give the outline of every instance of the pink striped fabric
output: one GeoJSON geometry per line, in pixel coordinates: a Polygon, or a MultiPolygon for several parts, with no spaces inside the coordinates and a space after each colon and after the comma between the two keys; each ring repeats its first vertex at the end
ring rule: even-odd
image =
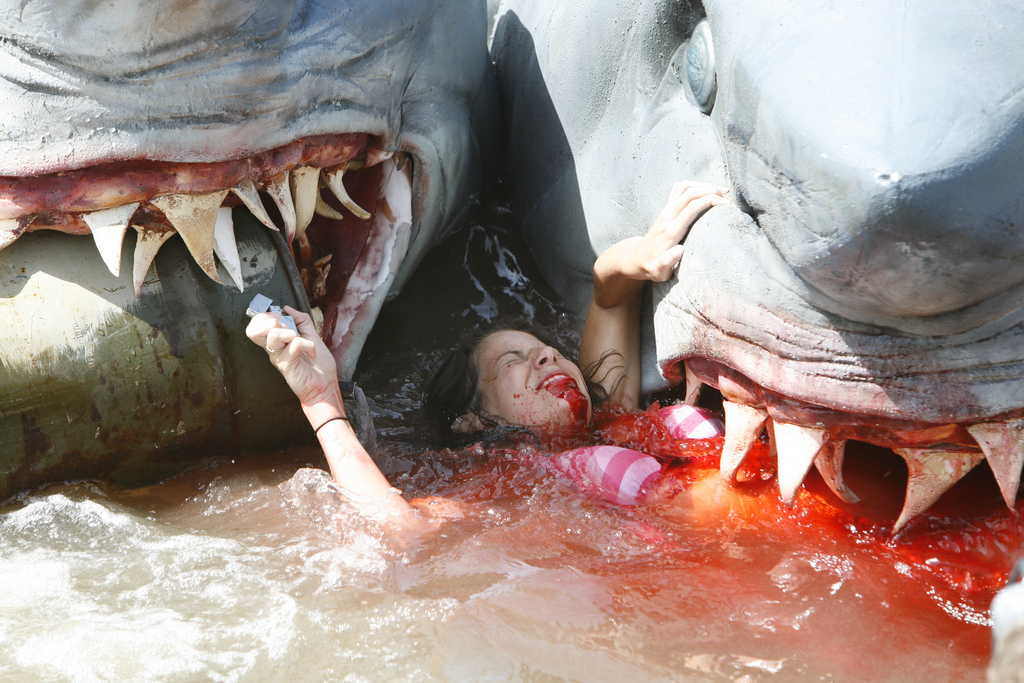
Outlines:
{"type": "Polygon", "coordinates": [[[593,446],[561,452],[544,461],[547,466],[572,480],[581,491],[592,493],[610,502],[622,505],[634,505],[641,501],[657,481],[662,471],[660,463],[652,456],[632,450],[614,446],[593,446]]]}
{"type": "Polygon", "coordinates": [[[706,439],[724,434],[724,424],[712,413],[704,409],[688,405],[675,405],[662,408],[657,412],[670,431],[673,437],[677,439],[706,439]]]}

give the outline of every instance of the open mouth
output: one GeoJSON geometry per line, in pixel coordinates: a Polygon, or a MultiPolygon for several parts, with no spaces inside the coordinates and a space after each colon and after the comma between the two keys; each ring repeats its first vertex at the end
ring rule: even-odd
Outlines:
{"type": "Polygon", "coordinates": [[[550,376],[544,379],[539,386],[538,389],[557,395],[570,390],[579,391],[576,381],[568,375],[559,373],[550,376]]]}
{"type": "Polygon", "coordinates": [[[574,421],[578,423],[585,423],[587,419],[587,400],[574,379],[568,375],[559,373],[546,378],[539,386],[539,390],[545,391],[569,404],[574,421]]]}
{"type": "Polygon", "coordinates": [[[705,384],[718,388],[723,398],[726,432],[720,467],[724,477],[732,479],[763,433],[767,433],[772,454],[777,458],[780,493],[787,504],[793,501],[813,463],[832,491],[843,501],[856,504],[860,498],[844,482],[842,472],[847,441],[858,441],[890,449],[908,464],[908,482],[904,506],[893,528],[894,535],[914,517],[933,505],[937,499],[983,460],[987,460],[1007,505],[1014,510],[1024,455],[1024,420],[1013,419],[965,424],[956,423],[929,425],[872,415],[859,415],[816,406],[767,389],[721,362],[700,358],[688,358],[677,363],[673,372],[684,369],[688,402],[695,402],[700,387],[705,384]]]}
{"type": "Polygon", "coordinates": [[[291,248],[315,319],[330,350],[342,362],[340,373],[350,374],[359,350],[350,348],[356,327],[372,324],[390,285],[389,279],[406,254],[412,221],[412,165],[409,154],[384,151],[366,134],[314,135],[244,158],[213,163],[181,163],[144,160],[112,163],[36,176],[0,178],[0,248],[6,247],[26,232],[49,229],[76,234],[91,234],[103,260],[115,277],[120,276],[121,250],[128,227],[137,231],[132,278],[137,297],[158,251],[168,239],[179,233],[199,267],[212,279],[219,282],[218,261],[238,289],[244,288],[230,210],[241,203],[268,229],[282,232],[291,248]]]}

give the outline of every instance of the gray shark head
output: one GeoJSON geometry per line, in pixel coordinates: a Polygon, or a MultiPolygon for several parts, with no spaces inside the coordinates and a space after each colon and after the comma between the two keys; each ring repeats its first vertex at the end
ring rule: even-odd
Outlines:
{"type": "Polygon", "coordinates": [[[233,239],[215,236],[216,218],[225,209],[243,202],[269,229],[284,231],[306,276],[311,305],[324,316],[324,335],[347,375],[351,374],[363,340],[389,290],[398,289],[429,247],[454,221],[481,186],[482,167],[494,157],[489,138],[495,103],[484,41],[484,6],[473,2],[264,2],[237,0],[197,3],[176,0],[43,2],[4,2],[0,7],[0,92],[7,112],[0,141],[0,247],[27,231],[49,229],[92,234],[113,273],[120,262],[121,241],[128,226],[138,231],[134,279],[138,294],[155,252],[168,237],[179,232],[203,270],[218,280],[218,261],[236,285],[243,286],[232,267],[233,239]]]}
{"type": "Polygon", "coordinates": [[[697,179],[728,187],[735,204],[710,210],[690,231],[677,278],[654,287],[652,325],[646,334],[645,387],[655,389],[682,382],[714,385],[726,398],[727,432],[723,469],[733,473],[766,423],[778,440],[780,481],[789,499],[813,461],[842,496],[852,497],[837,474],[848,439],[891,447],[909,463],[911,479],[932,482],[911,491],[899,526],[987,456],[1009,504],[1015,499],[1024,453],[1020,432],[1024,413],[1024,193],[1019,181],[1024,165],[1024,10],[1010,1],[978,8],[954,2],[820,4],[793,2],[604,2],[584,7],[508,0],[496,14],[492,48],[504,102],[514,183],[534,252],[555,287],[582,310],[589,298],[589,273],[596,253],[652,224],[676,180],[697,179]]]}

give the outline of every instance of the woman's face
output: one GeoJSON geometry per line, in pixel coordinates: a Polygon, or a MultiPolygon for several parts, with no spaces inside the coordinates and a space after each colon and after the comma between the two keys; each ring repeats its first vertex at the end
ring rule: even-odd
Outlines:
{"type": "Polygon", "coordinates": [[[486,337],[475,352],[475,361],[480,374],[479,384],[483,413],[492,418],[500,418],[510,424],[529,426],[568,426],[588,423],[592,414],[592,406],[581,371],[576,365],[529,333],[515,330],[502,330],[486,337]]]}

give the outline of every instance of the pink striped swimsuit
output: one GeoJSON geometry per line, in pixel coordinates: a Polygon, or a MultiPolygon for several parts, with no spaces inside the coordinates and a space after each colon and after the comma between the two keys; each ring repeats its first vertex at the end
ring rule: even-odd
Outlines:
{"type": "MultiPolygon", "coordinates": [[[[591,446],[564,451],[540,460],[544,467],[571,480],[581,492],[619,505],[634,505],[641,502],[653,488],[662,473],[662,464],[650,455],[618,446],[591,446]]],[[[658,413],[675,439],[698,439],[711,438],[724,433],[724,424],[709,411],[686,405],[663,407],[658,413]]]]}

